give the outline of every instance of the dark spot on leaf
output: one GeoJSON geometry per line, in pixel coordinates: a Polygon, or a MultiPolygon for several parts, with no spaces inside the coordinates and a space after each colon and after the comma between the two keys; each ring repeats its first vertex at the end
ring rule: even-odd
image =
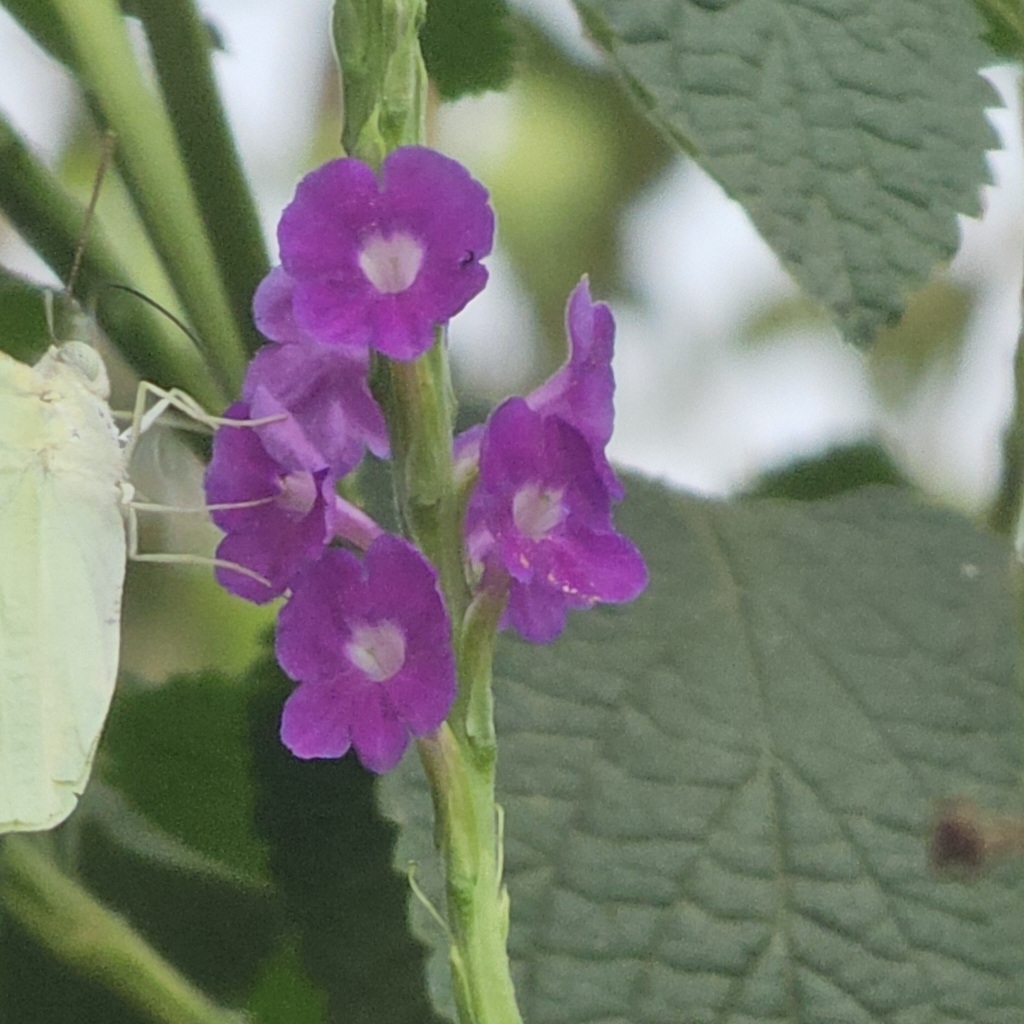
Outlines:
{"type": "Polygon", "coordinates": [[[977,806],[972,801],[961,798],[950,798],[940,803],[931,842],[930,859],[935,870],[945,873],[973,875],[991,866],[997,861],[1024,854],[1024,820],[1014,816],[999,814],[977,806]]]}
{"type": "Polygon", "coordinates": [[[985,854],[984,838],[973,822],[962,820],[953,819],[940,822],[934,831],[931,850],[931,860],[936,869],[943,871],[958,868],[965,868],[975,871],[981,867],[985,854]]]}

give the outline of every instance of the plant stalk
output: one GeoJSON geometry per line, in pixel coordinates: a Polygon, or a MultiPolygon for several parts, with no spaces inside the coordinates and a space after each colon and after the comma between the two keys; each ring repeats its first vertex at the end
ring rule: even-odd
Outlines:
{"type": "Polygon", "coordinates": [[[6,836],[0,847],[0,898],[5,910],[34,940],[75,971],[101,984],[160,1024],[243,1024],[245,1015],[216,1006],[146,942],[124,919],[105,906],[57,868],[36,838],[21,835],[6,836]]]}

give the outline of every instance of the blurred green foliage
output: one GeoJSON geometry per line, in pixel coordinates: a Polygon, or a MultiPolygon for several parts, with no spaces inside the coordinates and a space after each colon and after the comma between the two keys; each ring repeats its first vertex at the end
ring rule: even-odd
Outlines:
{"type": "Polygon", "coordinates": [[[515,52],[513,33],[509,24],[510,16],[505,0],[430,0],[420,36],[423,57],[431,80],[444,100],[454,100],[463,95],[504,88],[512,77],[515,52]]]}

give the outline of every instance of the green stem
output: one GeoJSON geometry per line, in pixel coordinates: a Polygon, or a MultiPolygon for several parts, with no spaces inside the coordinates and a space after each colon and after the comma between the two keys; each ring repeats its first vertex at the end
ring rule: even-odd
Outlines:
{"type": "MultiPolygon", "coordinates": [[[[111,292],[101,293],[101,287],[112,282],[140,286],[103,233],[101,226],[95,222],[90,229],[80,270],[78,294],[102,300],[103,324],[107,334],[141,375],[165,386],[185,386],[199,402],[216,409],[223,398],[205,371],[203,361],[190,340],[164,317],[143,302],[111,292]]],[[[82,227],[84,208],[31,152],[5,119],[0,116],[0,207],[22,236],[63,281],[67,280],[82,227]]]]}
{"type": "Polygon", "coordinates": [[[462,566],[462,500],[453,480],[451,458],[452,411],[446,350],[439,340],[432,350],[415,363],[390,363],[389,409],[396,485],[400,506],[412,535],[438,568],[448,608],[456,627],[455,643],[459,682],[457,700],[447,723],[435,735],[419,740],[418,749],[430,784],[435,811],[437,840],[444,867],[448,919],[452,937],[450,953],[453,992],[461,1024],[518,1024],[520,1020],[508,961],[509,900],[503,882],[501,813],[495,798],[497,748],[493,718],[492,673],[493,646],[505,596],[483,593],[467,606],[468,590],[462,566]]]}
{"type": "Polygon", "coordinates": [[[453,477],[452,452],[453,399],[442,331],[431,350],[415,362],[387,362],[383,404],[390,428],[396,495],[407,530],[438,569],[448,610],[456,629],[455,645],[459,679],[458,696],[447,725],[418,744],[434,802],[438,842],[445,871],[448,916],[452,937],[450,955],[453,991],[461,1024],[516,1024],[520,1022],[506,949],[509,924],[508,896],[502,881],[500,810],[495,801],[496,744],[492,709],[491,666],[494,641],[505,595],[482,594],[471,603],[463,566],[463,493],[453,477]]]}
{"type": "Polygon", "coordinates": [[[0,900],[7,911],[33,939],[70,967],[101,984],[161,1024],[240,1024],[245,1016],[216,1006],[163,958],[120,917],[61,872],[43,852],[39,841],[25,836],[7,836],[0,847],[0,900]]]}
{"type": "Polygon", "coordinates": [[[343,83],[344,117],[341,142],[346,153],[377,169],[388,152],[402,145],[419,144],[424,140],[427,87],[426,74],[419,45],[418,32],[425,15],[425,0],[335,0],[332,26],[334,44],[343,83]]]}
{"type": "Polygon", "coordinates": [[[142,19],[167,107],[203,218],[222,273],[236,323],[241,327],[248,352],[253,353],[262,343],[251,318],[252,295],[269,266],[259,217],[227,121],[213,74],[210,57],[211,35],[191,0],[136,0],[135,6],[142,19]]]}
{"type": "Polygon", "coordinates": [[[455,407],[443,330],[439,330],[434,346],[417,360],[407,362],[387,361],[382,365],[384,381],[382,403],[389,422],[397,502],[407,531],[438,569],[452,622],[460,621],[469,599],[462,561],[462,499],[453,482],[451,446],[455,407]]]}
{"type": "Polygon", "coordinates": [[[460,739],[464,740],[475,760],[486,766],[497,760],[497,749],[493,713],[492,671],[493,647],[499,623],[506,604],[507,592],[483,591],[473,599],[464,617],[458,641],[459,693],[449,720],[460,739]]]}
{"type": "Polygon", "coordinates": [[[117,134],[117,159],[141,217],[185,309],[200,338],[214,376],[227,395],[239,392],[247,358],[206,232],[164,106],[143,77],[132,52],[126,28],[116,0],[52,0],[74,52],[77,71],[109,126],[117,134]]]}
{"type": "MultiPolygon", "coordinates": [[[[462,558],[465,488],[453,477],[452,442],[455,407],[444,328],[438,328],[432,349],[411,363],[380,359],[375,387],[388,421],[397,504],[406,531],[436,567],[453,627],[459,693],[448,722],[433,734],[418,740],[419,754],[430,785],[435,812],[437,842],[444,867],[453,995],[461,1024],[521,1024],[508,958],[509,900],[503,881],[502,813],[495,800],[497,750],[493,718],[491,676],[493,646],[504,597],[485,594],[471,601],[462,558]]],[[[426,75],[416,33],[424,13],[424,0],[335,0],[334,36],[343,78],[345,113],[343,143],[349,153],[378,168],[389,152],[402,145],[423,143],[426,75]]]]}
{"type": "Polygon", "coordinates": [[[418,740],[418,750],[432,790],[446,881],[446,901],[448,922],[452,937],[450,956],[453,995],[461,1024],[521,1024],[506,947],[509,927],[509,900],[502,878],[503,843],[501,812],[495,801],[494,780],[495,760],[481,760],[445,725],[432,736],[418,740]]]}

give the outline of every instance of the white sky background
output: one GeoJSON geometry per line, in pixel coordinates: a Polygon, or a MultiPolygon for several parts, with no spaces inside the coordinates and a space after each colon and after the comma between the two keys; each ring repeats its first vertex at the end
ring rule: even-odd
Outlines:
{"type": "MultiPolygon", "coordinates": [[[[791,334],[768,346],[734,344],[739,325],[772,300],[796,292],[739,207],[697,169],[680,161],[648,192],[621,228],[633,286],[643,302],[634,309],[617,302],[617,428],[610,452],[615,460],[704,493],[726,493],[796,454],[814,454],[835,443],[878,435],[917,483],[964,507],[977,509],[991,496],[999,480],[999,436],[1009,412],[1024,246],[1024,177],[1014,76],[1005,69],[991,76],[1015,109],[990,114],[1008,149],[989,156],[998,187],[985,189],[986,216],[979,222],[963,220],[965,242],[953,273],[986,294],[959,368],[922,389],[899,415],[878,409],[861,356],[830,331],[791,334]]],[[[255,187],[268,235],[308,161],[326,59],[330,0],[202,0],[202,8],[221,30],[227,50],[216,58],[218,73],[247,171],[255,187]]],[[[55,157],[76,110],[75,90],[55,65],[34,49],[0,10],[0,107],[45,158],[55,157]]],[[[509,351],[529,352],[530,306],[499,250],[490,260],[492,284],[452,325],[452,348],[467,373],[482,384],[510,379],[509,351]]],[[[443,111],[438,145],[470,166],[512,134],[481,129],[516,115],[511,97],[490,95],[443,111]]],[[[519,0],[571,43],[574,52],[592,60],[567,0],[519,0]]],[[[0,239],[0,260],[38,276],[41,269],[7,239],[0,239]]]]}

